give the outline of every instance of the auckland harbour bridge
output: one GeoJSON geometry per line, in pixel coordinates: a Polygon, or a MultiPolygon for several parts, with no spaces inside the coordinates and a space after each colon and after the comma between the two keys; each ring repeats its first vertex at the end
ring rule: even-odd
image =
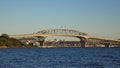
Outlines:
{"type": "Polygon", "coordinates": [[[47,30],[42,30],[35,33],[27,34],[22,34],[14,35],[10,35],[8,36],[16,38],[19,37],[35,37],[39,38],[39,41],[38,41],[40,44],[40,46],[44,46],[45,38],[51,36],[64,36],[71,37],[75,37],[79,39],[81,40],[79,41],[81,46],[82,47],[86,47],[86,45],[91,45],[89,44],[94,45],[104,45],[105,47],[109,47],[110,45],[114,45],[112,46],[116,45],[120,46],[120,40],[115,40],[111,39],[103,38],[92,36],[82,32],[76,30],[66,29],[45,29],[47,30]]]}

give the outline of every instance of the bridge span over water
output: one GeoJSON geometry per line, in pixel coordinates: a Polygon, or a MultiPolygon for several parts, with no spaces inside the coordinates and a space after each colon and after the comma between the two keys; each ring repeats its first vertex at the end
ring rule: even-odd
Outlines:
{"type": "Polygon", "coordinates": [[[40,45],[43,46],[44,44],[45,38],[49,36],[62,36],[75,37],[80,39],[81,47],[86,47],[86,45],[91,45],[89,44],[94,45],[105,45],[105,47],[109,47],[111,45],[120,45],[120,40],[115,40],[111,39],[103,38],[92,36],[82,32],[76,30],[66,29],[45,29],[47,30],[42,30],[34,33],[28,34],[20,34],[14,35],[10,35],[8,36],[16,38],[19,37],[38,37],[39,39],[40,45]]]}

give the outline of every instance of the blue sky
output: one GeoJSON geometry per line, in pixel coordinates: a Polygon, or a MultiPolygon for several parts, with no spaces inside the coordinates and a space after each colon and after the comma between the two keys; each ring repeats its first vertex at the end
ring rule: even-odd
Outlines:
{"type": "Polygon", "coordinates": [[[65,28],[78,30],[82,32],[84,32],[90,35],[102,37],[117,39],[120,38],[120,0],[0,0],[0,34],[4,33],[11,34],[20,34],[31,33],[39,31],[44,29],[59,28],[65,28]]]}

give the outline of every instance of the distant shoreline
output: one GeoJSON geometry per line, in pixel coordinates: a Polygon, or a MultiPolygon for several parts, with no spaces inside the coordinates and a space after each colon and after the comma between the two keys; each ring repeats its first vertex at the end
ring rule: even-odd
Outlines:
{"type": "Polygon", "coordinates": [[[4,45],[5,46],[0,46],[0,48],[8,48],[8,47],[4,45]]]}
{"type": "Polygon", "coordinates": [[[37,48],[39,47],[27,46],[23,46],[13,47],[9,47],[5,45],[1,46],[0,45],[0,49],[11,48],[37,48]]]}
{"type": "MultiPolygon", "coordinates": [[[[79,46],[57,46],[59,47],[53,46],[38,46],[40,47],[27,46],[15,47],[8,47],[4,45],[2,46],[0,46],[0,49],[11,48],[83,48],[79,46]]],[[[87,48],[107,48],[105,47],[84,47],[87,48]]],[[[118,47],[108,47],[111,48],[120,48],[118,47]]]]}

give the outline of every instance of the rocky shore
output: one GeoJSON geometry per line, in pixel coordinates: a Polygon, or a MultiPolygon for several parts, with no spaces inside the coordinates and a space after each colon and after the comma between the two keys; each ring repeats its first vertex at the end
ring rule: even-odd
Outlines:
{"type": "Polygon", "coordinates": [[[3,45],[4,46],[0,46],[0,48],[9,48],[7,46],[3,45]]]}

